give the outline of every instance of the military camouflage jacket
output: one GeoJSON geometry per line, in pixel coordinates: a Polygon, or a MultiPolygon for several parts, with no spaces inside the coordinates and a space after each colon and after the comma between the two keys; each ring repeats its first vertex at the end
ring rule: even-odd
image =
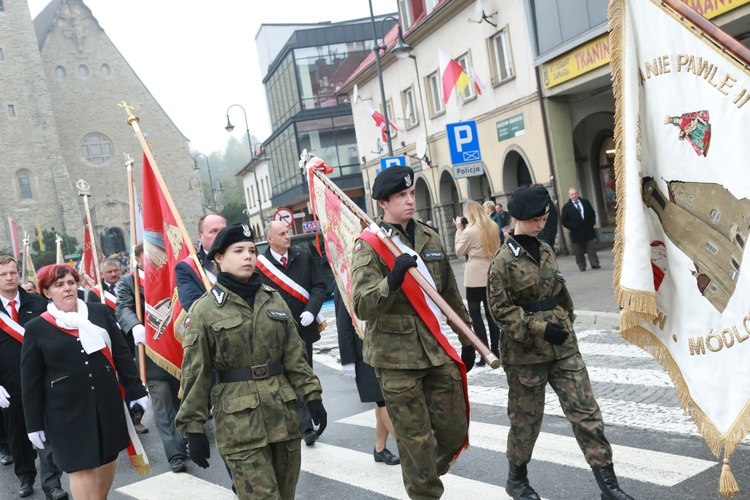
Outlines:
{"type": "Polygon", "coordinates": [[[494,320],[502,329],[500,348],[501,361],[505,365],[539,363],[567,357],[579,351],[573,326],[574,316],[572,300],[557,265],[555,255],[550,246],[540,241],[540,264],[535,261],[512,236],[508,235],[506,242],[497,252],[490,267],[487,290],[490,310],[494,320]],[[544,340],[544,332],[548,321],[557,324],[568,330],[570,335],[562,345],[556,346],[544,340]],[[558,303],[553,309],[527,313],[519,304],[539,301],[553,296],[558,303]]]}
{"type": "MultiPolygon", "coordinates": [[[[368,243],[358,239],[353,252],[352,279],[353,301],[356,315],[367,323],[363,351],[364,361],[375,368],[408,369],[421,369],[444,364],[451,360],[412,306],[403,290],[390,291],[386,278],[391,270],[368,243]]],[[[414,249],[424,261],[434,281],[438,291],[448,303],[467,324],[471,323],[459,291],[454,274],[437,233],[419,223],[415,223],[415,242],[414,249]]],[[[391,225],[383,222],[383,227],[392,228],[406,245],[410,246],[408,239],[391,225]]],[[[460,336],[462,344],[468,343],[460,336]]]]}
{"type": "Polygon", "coordinates": [[[238,295],[217,284],[210,291],[195,302],[188,313],[183,343],[184,351],[181,381],[182,403],[176,417],[176,427],[182,433],[205,433],[204,424],[208,418],[207,397],[211,382],[211,372],[274,363],[283,364],[283,373],[263,379],[216,384],[211,393],[217,445],[221,455],[262,447],[269,443],[284,441],[300,436],[297,399],[308,401],[321,398],[321,385],[306,360],[306,350],[287,305],[274,289],[263,284],[257,292],[253,309],[238,295]]]}

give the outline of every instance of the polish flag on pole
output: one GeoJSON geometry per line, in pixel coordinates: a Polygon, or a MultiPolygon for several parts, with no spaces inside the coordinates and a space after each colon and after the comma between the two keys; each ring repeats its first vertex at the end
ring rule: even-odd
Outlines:
{"type": "Polygon", "coordinates": [[[462,93],[471,82],[472,84],[472,79],[460,64],[451,58],[443,51],[439,49],[439,59],[442,84],[443,100],[446,105],[455,86],[458,87],[459,93],[462,93]]]}
{"type": "Polygon", "coordinates": [[[10,217],[8,217],[9,232],[10,238],[11,247],[13,251],[14,257],[17,262],[20,257],[20,253],[18,236],[17,227],[15,220],[10,217]]]}
{"type": "MultiPolygon", "coordinates": [[[[371,115],[375,122],[376,126],[380,129],[381,133],[381,137],[383,142],[387,142],[387,137],[385,123],[385,119],[383,115],[378,111],[368,105],[367,107],[368,111],[371,115]]],[[[390,129],[397,131],[401,131],[398,127],[394,122],[389,119],[390,129]]]]}

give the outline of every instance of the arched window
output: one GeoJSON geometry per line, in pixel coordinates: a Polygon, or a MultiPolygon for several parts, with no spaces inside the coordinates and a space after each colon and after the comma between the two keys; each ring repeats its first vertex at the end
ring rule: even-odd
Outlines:
{"type": "Polygon", "coordinates": [[[28,173],[22,172],[17,175],[20,197],[22,199],[33,199],[30,179],[28,173]]]}

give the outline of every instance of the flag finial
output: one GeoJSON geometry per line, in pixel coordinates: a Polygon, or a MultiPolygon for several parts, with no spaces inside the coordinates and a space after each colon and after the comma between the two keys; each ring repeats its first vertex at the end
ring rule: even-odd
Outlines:
{"type": "Polygon", "coordinates": [[[138,122],[139,118],[132,113],[136,108],[128,105],[124,100],[117,104],[117,106],[125,110],[128,115],[128,122],[127,120],[128,125],[132,125],[133,122],[138,122]]]}

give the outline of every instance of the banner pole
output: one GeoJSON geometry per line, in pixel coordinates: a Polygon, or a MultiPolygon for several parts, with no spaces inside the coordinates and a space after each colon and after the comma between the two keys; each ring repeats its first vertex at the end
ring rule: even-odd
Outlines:
{"type": "MultiPolygon", "coordinates": [[[[125,163],[127,172],[128,192],[129,201],[130,205],[129,210],[131,241],[131,262],[135,261],[134,250],[137,244],[135,208],[135,195],[134,190],[132,168],[134,161],[130,155],[126,154],[126,159],[125,163]]],[[[141,301],[141,290],[139,269],[136,260],[134,274],[134,295],[136,314],[138,320],[142,325],[144,322],[144,318],[141,301]]],[[[145,361],[146,354],[145,347],[141,342],[137,346],[138,351],[139,369],[140,380],[146,385],[147,379],[145,361]]]]}
{"type": "Polygon", "coordinates": [[[86,219],[87,217],[88,223],[89,236],[91,243],[91,254],[94,261],[96,283],[101,295],[99,296],[104,297],[104,295],[100,268],[100,264],[98,261],[98,255],[93,226],[93,222],[91,216],[89,203],[88,199],[91,195],[89,190],[90,186],[85,180],[81,179],[76,183],[76,186],[79,190],[79,196],[83,197],[86,219]]]}

